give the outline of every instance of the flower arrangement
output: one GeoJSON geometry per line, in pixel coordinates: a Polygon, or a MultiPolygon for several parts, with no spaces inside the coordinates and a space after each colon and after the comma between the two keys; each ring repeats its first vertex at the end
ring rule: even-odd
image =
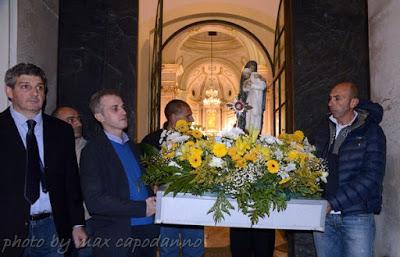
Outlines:
{"type": "Polygon", "coordinates": [[[292,134],[284,134],[277,137],[261,135],[256,131],[246,134],[239,128],[221,131],[220,135],[206,138],[200,130],[190,128],[190,124],[184,121],[178,121],[174,130],[164,130],[160,138],[161,150],[158,154],[147,155],[142,159],[147,171],[143,177],[144,182],[150,185],[166,185],[165,193],[189,193],[200,196],[206,192],[216,193],[217,197],[213,206],[210,210],[216,223],[222,220],[233,208],[226,197],[231,197],[237,200],[238,206],[251,220],[252,224],[256,224],[258,219],[270,214],[271,209],[280,211],[286,209],[286,202],[292,197],[314,198],[319,197],[321,192],[320,183],[326,181],[327,173],[325,163],[313,154],[315,149],[304,136],[303,132],[297,131],[292,134]]]}

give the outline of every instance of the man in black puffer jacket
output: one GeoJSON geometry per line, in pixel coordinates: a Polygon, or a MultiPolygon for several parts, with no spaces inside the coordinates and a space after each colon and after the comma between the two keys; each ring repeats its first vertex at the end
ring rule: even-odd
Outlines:
{"type": "Polygon", "coordinates": [[[383,130],[379,125],[383,115],[383,108],[378,104],[358,99],[358,90],[356,85],[350,82],[344,82],[336,85],[331,91],[328,104],[331,114],[323,122],[314,134],[312,142],[317,147],[317,155],[327,161],[329,172],[328,181],[323,195],[328,202],[328,206],[325,227],[325,232],[314,232],[314,239],[318,257],[333,256],[347,256],[356,257],[373,256],[373,249],[375,233],[375,227],[374,214],[380,213],[382,202],[382,184],[385,171],[386,147],[386,140],[383,130]]]}

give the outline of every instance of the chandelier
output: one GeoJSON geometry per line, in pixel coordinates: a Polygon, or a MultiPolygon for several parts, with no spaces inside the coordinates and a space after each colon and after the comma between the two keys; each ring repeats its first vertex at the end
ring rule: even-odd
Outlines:
{"type": "Polygon", "coordinates": [[[206,98],[203,99],[203,104],[206,105],[218,105],[222,102],[221,101],[218,97],[218,90],[210,88],[205,91],[206,98]]]}
{"type": "Polygon", "coordinates": [[[205,92],[205,96],[206,96],[203,100],[203,104],[206,105],[218,105],[222,102],[221,101],[218,97],[218,90],[214,88],[213,77],[213,42],[212,37],[217,35],[217,31],[209,31],[208,34],[210,37],[210,85],[211,83],[210,88],[208,88],[205,92]]]}

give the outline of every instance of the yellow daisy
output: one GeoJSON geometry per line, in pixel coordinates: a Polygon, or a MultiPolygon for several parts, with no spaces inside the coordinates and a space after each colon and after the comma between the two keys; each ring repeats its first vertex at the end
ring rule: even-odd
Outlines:
{"type": "Polygon", "coordinates": [[[202,162],[201,155],[196,154],[192,154],[189,158],[189,161],[191,165],[193,168],[197,168],[201,166],[202,162]]]}
{"type": "Polygon", "coordinates": [[[267,161],[267,168],[270,173],[277,173],[279,171],[279,167],[280,167],[278,162],[275,160],[271,160],[267,161]]]}
{"type": "Polygon", "coordinates": [[[199,139],[203,136],[202,132],[198,130],[195,130],[191,131],[191,134],[194,138],[199,139]]]}

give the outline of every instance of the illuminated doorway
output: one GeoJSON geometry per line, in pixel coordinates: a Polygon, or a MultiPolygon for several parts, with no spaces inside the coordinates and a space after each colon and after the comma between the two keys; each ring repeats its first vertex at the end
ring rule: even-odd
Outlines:
{"type": "Polygon", "coordinates": [[[207,133],[215,133],[223,129],[232,127],[236,121],[235,114],[225,105],[234,100],[239,93],[240,75],[245,64],[250,60],[255,60],[258,64],[258,72],[266,79],[268,87],[267,98],[264,115],[264,124],[262,134],[273,134],[272,84],[272,70],[271,59],[268,52],[258,39],[248,31],[241,27],[228,22],[215,20],[194,23],[176,32],[164,43],[162,55],[161,95],[160,114],[160,125],[165,122],[163,111],[166,104],[173,99],[180,99],[188,102],[192,109],[195,123],[202,126],[207,133]]]}

